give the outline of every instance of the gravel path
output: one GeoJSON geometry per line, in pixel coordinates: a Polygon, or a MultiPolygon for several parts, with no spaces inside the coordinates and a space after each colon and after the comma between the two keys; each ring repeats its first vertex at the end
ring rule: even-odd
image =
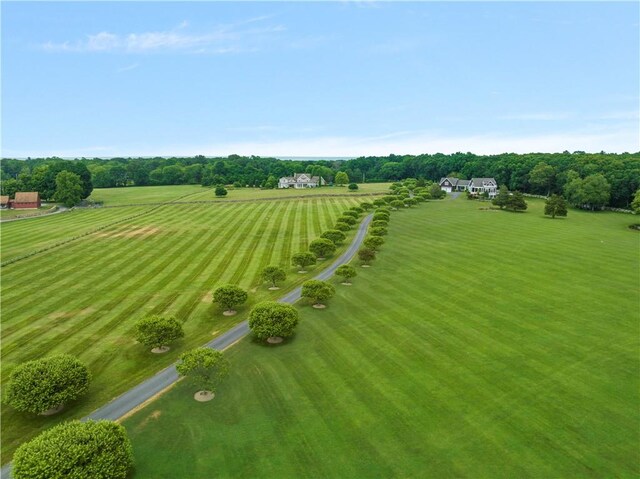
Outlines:
{"type": "MultiPolygon", "coordinates": [[[[81,420],[97,420],[101,419],[116,420],[126,415],[176,382],[179,377],[173,364],[123,394],[81,420]]],[[[327,268],[313,279],[325,280],[331,277],[339,266],[348,262],[354,257],[366,235],[367,230],[372,218],[372,214],[368,214],[359,226],[356,236],[345,252],[327,268]]],[[[207,343],[205,347],[222,350],[230,346],[244,337],[249,333],[248,321],[244,321],[220,336],[207,343]]],[[[292,304],[301,298],[301,285],[278,300],[282,302],[292,304]]],[[[0,479],[10,479],[10,466],[8,463],[0,471],[0,479]]]]}

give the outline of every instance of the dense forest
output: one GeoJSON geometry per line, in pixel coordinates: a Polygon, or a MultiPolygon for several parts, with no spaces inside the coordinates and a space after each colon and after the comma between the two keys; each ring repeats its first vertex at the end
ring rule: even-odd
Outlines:
{"type": "Polygon", "coordinates": [[[546,153],[483,155],[468,153],[365,157],[348,160],[288,161],[254,156],[248,157],[233,155],[226,157],[179,157],[88,159],[64,160],[57,158],[1,159],[2,193],[11,195],[16,191],[39,191],[44,200],[53,199],[56,187],[56,176],[62,171],[70,171],[81,177],[83,197],[87,197],[93,188],[155,185],[200,184],[204,185],[233,184],[238,187],[244,186],[270,188],[277,187],[277,178],[303,172],[321,176],[331,184],[337,171],[345,171],[353,182],[379,182],[413,178],[437,181],[444,176],[455,176],[465,179],[476,177],[495,177],[499,185],[506,184],[509,190],[537,194],[564,193],[570,181],[603,175],[610,192],[607,205],[617,207],[628,207],[636,190],[640,187],[640,153],[611,154],[607,153],[564,152],[551,154],[546,153]]]}

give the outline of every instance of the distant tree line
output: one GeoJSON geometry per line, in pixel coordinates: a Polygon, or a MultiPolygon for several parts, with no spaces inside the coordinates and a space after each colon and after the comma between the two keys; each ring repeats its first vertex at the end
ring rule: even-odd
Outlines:
{"type": "MultiPolygon", "coordinates": [[[[608,206],[628,207],[640,185],[640,153],[591,153],[566,151],[562,153],[547,153],[483,155],[468,153],[407,155],[392,155],[381,157],[362,157],[350,160],[284,161],[273,158],[232,155],[225,157],[177,157],[89,159],[83,158],[71,161],[54,158],[42,158],[22,160],[3,159],[0,169],[3,194],[11,194],[16,191],[39,191],[44,200],[54,199],[56,175],[62,171],[70,171],[80,176],[83,184],[83,197],[89,196],[92,188],[157,185],[200,184],[207,186],[234,184],[238,187],[276,188],[280,177],[300,173],[322,176],[328,183],[371,182],[395,181],[407,178],[413,178],[436,181],[445,176],[456,176],[463,179],[475,177],[494,177],[500,185],[506,185],[510,190],[543,195],[566,193],[568,183],[601,174],[609,188],[608,206]]],[[[575,182],[573,190],[580,190],[579,184],[575,182]]],[[[581,192],[574,192],[577,199],[581,192]]]]}

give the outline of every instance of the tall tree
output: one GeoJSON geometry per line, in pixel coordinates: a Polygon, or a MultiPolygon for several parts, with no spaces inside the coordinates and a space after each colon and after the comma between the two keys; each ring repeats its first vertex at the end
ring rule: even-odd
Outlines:
{"type": "Polygon", "coordinates": [[[544,214],[553,218],[557,216],[567,216],[567,205],[565,200],[562,196],[554,195],[549,196],[545,202],[544,214]]]}
{"type": "Polygon", "coordinates": [[[547,197],[549,195],[555,179],[556,172],[555,168],[544,162],[540,162],[529,172],[529,182],[534,188],[537,193],[539,191],[546,192],[547,197]]]}
{"type": "Polygon", "coordinates": [[[54,196],[54,200],[63,204],[68,207],[73,207],[81,201],[83,197],[83,193],[82,182],[80,178],[77,174],[67,171],[61,171],[56,177],[56,188],[54,196]]]}
{"type": "Polygon", "coordinates": [[[339,186],[343,186],[348,183],[349,183],[349,178],[346,172],[342,171],[338,171],[335,176],[334,183],[339,186]]]}

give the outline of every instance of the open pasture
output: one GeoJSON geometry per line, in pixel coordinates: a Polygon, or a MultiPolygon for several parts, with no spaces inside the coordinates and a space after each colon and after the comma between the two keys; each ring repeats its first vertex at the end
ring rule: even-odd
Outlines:
{"type": "Polygon", "coordinates": [[[227,351],[232,372],[211,403],[194,403],[192,389],[184,382],[124,422],[134,444],[137,477],[291,477],[465,477],[469,478],[606,477],[638,477],[639,403],[638,233],[628,229],[629,214],[569,212],[569,218],[552,220],[542,216],[542,202],[533,200],[525,214],[480,209],[488,204],[460,200],[433,202],[393,214],[386,243],[371,269],[360,269],[350,288],[336,284],[338,294],[322,312],[300,303],[301,321],[295,337],[278,347],[267,347],[248,338],[227,351]]]}
{"type": "Polygon", "coordinates": [[[271,189],[249,188],[238,188],[228,187],[228,195],[224,197],[215,197],[214,188],[197,185],[157,186],[145,187],[108,188],[94,189],[90,199],[101,202],[106,206],[112,206],[177,201],[181,202],[196,201],[223,201],[273,199],[325,195],[353,196],[383,193],[388,191],[390,183],[359,184],[359,189],[353,193],[346,187],[330,186],[318,188],[296,189],[271,189]]]}
{"type": "MultiPolygon", "coordinates": [[[[75,355],[87,363],[94,376],[89,395],[60,416],[45,418],[20,414],[3,407],[2,428],[2,452],[11,453],[18,443],[60,420],[84,415],[171,363],[186,349],[202,344],[243,319],[251,305],[240,307],[237,317],[224,318],[211,302],[211,291],[224,283],[234,283],[250,291],[250,303],[276,297],[313,274],[300,275],[289,263],[291,254],[306,249],[309,242],[331,227],[344,210],[359,203],[357,198],[312,198],[304,200],[275,201],[248,203],[170,205],[151,208],[107,208],[66,213],[52,218],[24,221],[3,232],[3,243],[19,243],[33,230],[44,236],[48,226],[57,231],[88,228],[103,221],[117,220],[116,214],[144,213],[100,230],[64,245],[5,266],[2,271],[2,372],[4,381],[15,364],[46,355],[64,352],[75,355]],[[165,355],[153,355],[132,339],[133,323],[147,314],[175,315],[183,324],[186,336],[165,355]],[[269,291],[259,280],[259,271],[268,264],[283,265],[290,274],[281,291],[269,291]]],[[[330,258],[316,267],[329,263],[330,258]]]]}

